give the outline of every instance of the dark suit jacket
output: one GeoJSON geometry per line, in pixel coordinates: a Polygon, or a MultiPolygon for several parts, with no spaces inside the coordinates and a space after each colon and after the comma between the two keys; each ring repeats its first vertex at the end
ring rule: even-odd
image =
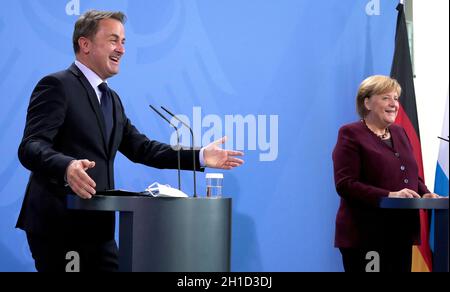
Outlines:
{"type": "Polygon", "coordinates": [[[412,189],[421,195],[429,192],[419,175],[411,144],[403,128],[394,124],[389,127],[392,137],[393,147],[391,148],[366,127],[363,122],[360,121],[343,126],[339,131],[338,140],[333,152],[334,174],[336,189],[341,198],[336,220],[335,247],[364,247],[399,244],[411,244],[418,241],[419,221],[418,212],[409,210],[389,210],[377,208],[380,198],[387,197],[390,191],[398,191],[404,188],[412,189]]]}
{"type": "MultiPolygon", "coordinates": [[[[109,145],[106,144],[104,118],[95,92],[86,78],[76,65],[72,64],[68,69],[45,77],[39,81],[31,95],[23,138],[18,151],[20,161],[31,173],[22,207],[16,227],[35,234],[50,234],[65,233],[79,237],[113,238],[114,230],[114,212],[104,212],[72,211],[66,209],[66,194],[72,192],[65,184],[64,177],[68,164],[75,159],[88,159],[96,162],[95,167],[86,171],[96,183],[96,191],[114,188],[114,160],[118,150],[132,161],[159,168],[177,168],[177,153],[169,145],[150,140],[136,129],[127,117],[119,96],[113,91],[114,126],[109,145]]],[[[192,169],[193,161],[191,150],[182,150],[181,155],[181,168],[192,169]]],[[[196,160],[197,168],[201,167],[196,160]]]]}

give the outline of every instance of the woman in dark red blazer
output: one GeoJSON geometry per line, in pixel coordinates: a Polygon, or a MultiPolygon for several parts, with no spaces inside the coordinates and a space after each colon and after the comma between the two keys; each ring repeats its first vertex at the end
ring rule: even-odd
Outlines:
{"type": "Polygon", "coordinates": [[[384,197],[416,198],[425,197],[438,197],[429,191],[419,176],[417,164],[414,157],[412,147],[404,129],[394,124],[399,108],[399,99],[401,88],[397,81],[388,77],[376,75],[365,79],[360,85],[356,100],[358,113],[362,120],[343,126],[339,131],[338,140],[333,152],[334,173],[336,189],[341,198],[336,220],[335,246],[340,248],[345,271],[364,271],[370,260],[365,257],[370,250],[379,253],[380,271],[411,271],[412,244],[418,243],[420,224],[418,210],[390,210],[377,208],[379,200],[384,197]]]}

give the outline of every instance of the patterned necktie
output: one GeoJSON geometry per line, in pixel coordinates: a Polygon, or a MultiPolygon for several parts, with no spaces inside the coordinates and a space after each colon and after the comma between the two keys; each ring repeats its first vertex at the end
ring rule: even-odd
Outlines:
{"type": "Polygon", "coordinates": [[[111,92],[108,86],[105,82],[102,82],[98,87],[102,93],[101,100],[101,107],[103,114],[106,127],[106,136],[108,144],[109,146],[109,140],[112,132],[113,126],[113,114],[112,97],[111,92]]]}

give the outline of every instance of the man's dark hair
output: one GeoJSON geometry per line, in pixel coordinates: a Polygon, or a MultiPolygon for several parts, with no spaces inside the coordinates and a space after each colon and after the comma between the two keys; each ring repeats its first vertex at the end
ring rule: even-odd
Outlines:
{"type": "Polygon", "coordinates": [[[75,53],[78,53],[80,49],[78,42],[80,37],[92,38],[97,32],[100,20],[105,19],[114,19],[120,21],[123,25],[126,20],[125,14],[121,12],[100,11],[94,10],[89,10],[79,17],[75,24],[73,36],[73,48],[75,53]]]}

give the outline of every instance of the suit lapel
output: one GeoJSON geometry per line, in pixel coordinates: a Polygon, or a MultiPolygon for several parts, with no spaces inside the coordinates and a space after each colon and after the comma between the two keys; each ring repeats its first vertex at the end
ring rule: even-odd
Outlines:
{"type": "Polygon", "coordinates": [[[85,89],[89,99],[91,106],[94,111],[96,116],[97,122],[100,128],[103,142],[106,153],[108,153],[109,147],[108,148],[105,132],[106,134],[106,126],[97,96],[94,90],[89,82],[82,72],[78,68],[74,63],[68,68],[72,73],[78,77],[81,83],[85,89]]]}
{"type": "Polygon", "coordinates": [[[390,129],[391,139],[393,145],[392,146],[392,150],[396,153],[398,153],[398,147],[399,139],[398,141],[399,135],[398,137],[399,133],[398,134],[395,128],[396,127],[391,127],[390,129]]]}
{"type": "Polygon", "coordinates": [[[121,119],[120,112],[120,107],[117,94],[112,90],[111,91],[112,95],[113,107],[114,125],[110,140],[109,151],[110,149],[110,155],[116,151],[119,145],[120,144],[115,142],[119,134],[119,119],[121,119]]]}

